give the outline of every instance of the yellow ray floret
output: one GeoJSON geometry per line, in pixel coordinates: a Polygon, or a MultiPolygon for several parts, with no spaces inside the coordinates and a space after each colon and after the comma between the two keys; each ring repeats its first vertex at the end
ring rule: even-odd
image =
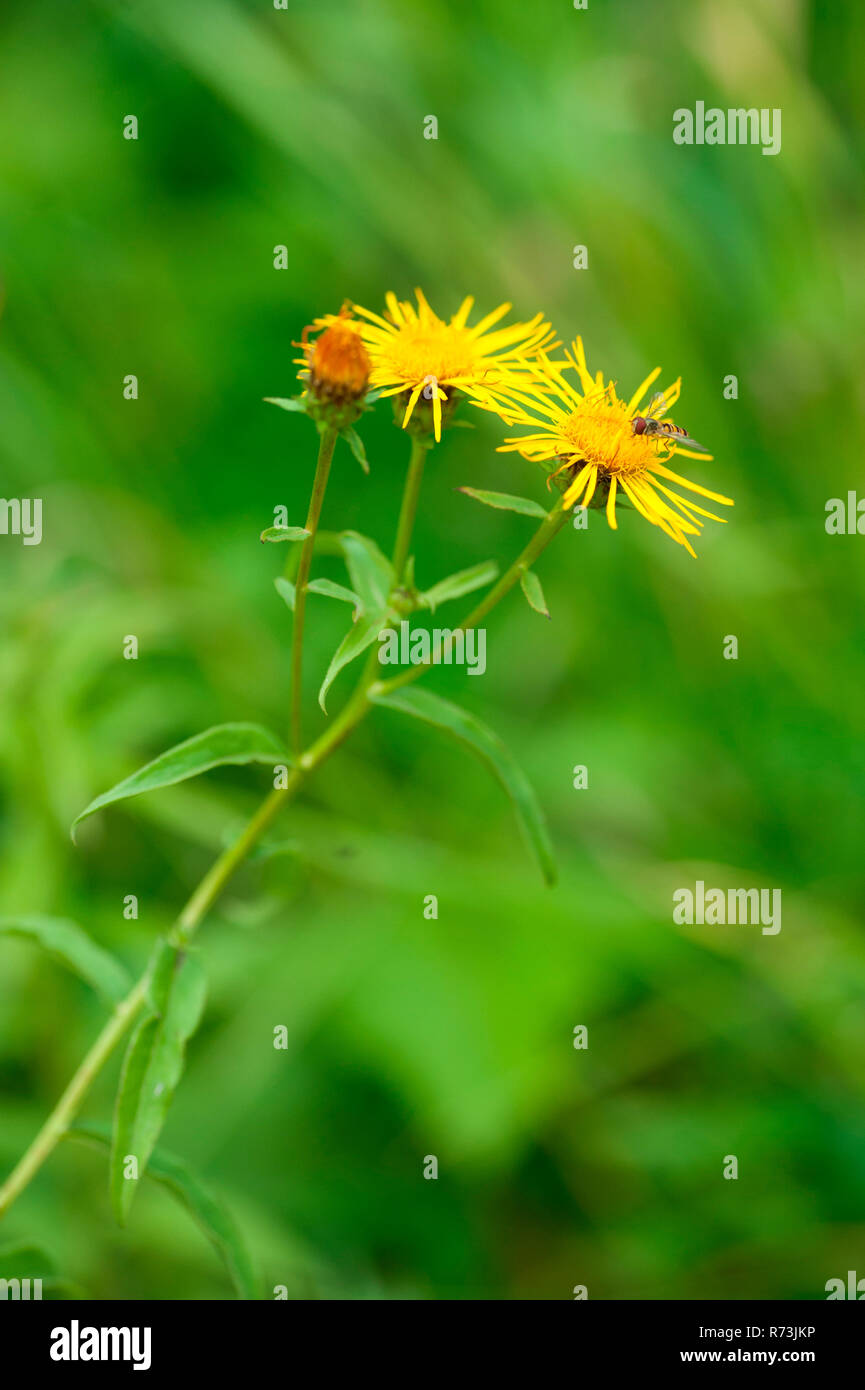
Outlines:
{"type": "Polygon", "coordinates": [[[406,403],[402,424],[407,427],[422,392],[431,401],[435,439],[441,439],[442,403],[448,401],[448,391],[460,391],[475,403],[496,410],[501,402],[496,389],[510,369],[521,369],[542,351],[557,346],[552,329],[540,313],[528,322],[496,327],[512,307],[506,302],[471,326],[467,323],[475,300],[467,296],[449,322],[436,315],[419,288],[416,292],[417,306],[398,300],[392,292],[386,296],[386,317],[355,304],[354,312],[364,320],[360,330],[371,361],[370,386],[384,396],[405,395],[406,403]]]}
{"type": "MultiPolygon", "coordinates": [[[[565,472],[569,476],[563,495],[564,505],[588,507],[599,487],[606,492],[606,514],[609,525],[616,529],[615,500],[619,489],[641,515],[695,555],[689,537],[698,535],[704,517],[717,521],[726,520],[667,487],[666,482],[722,505],[734,505],[731,499],[708,490],[665,467],[676,454],[706,460],[712,456],[678,448],[674,436],[634,433],[633,420],[661,370],[655,367],[627,402],[618,397],[614,382],[607,382],[600,371],[594,377],[587,368],[582,340],[577,338],[563,363],[553,363],[542,353],[535,364],[521,365],[499,389],[507,408],[496,408],[509,425],[529,426],[533,433],[507,439],[499,451],[515,451],[545,467],[552,477],[565,472]]],[[[680,397],[680,378],[663,391],[652,415],[660,419],[680,397]]]]}

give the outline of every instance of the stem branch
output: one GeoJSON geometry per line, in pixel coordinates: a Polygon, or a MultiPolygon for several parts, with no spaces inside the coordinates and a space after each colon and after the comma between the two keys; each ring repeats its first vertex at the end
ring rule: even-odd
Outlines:
{"type": "Polygon", "coordinates": [[[479,603],[459,624],[449,637],[430,654],[429,661],[410,668],[391,680],[377,683],[374,690],[379,694],[392,691],[415,680],[427,671],[432,664],[446,660],[457,631],[467,631],[476,627],[501,600],[520,580],[524,572],[529,569],[569,518],[569,513],[565,511],[559,499],[541,524],[528,544],[479,603]]]}

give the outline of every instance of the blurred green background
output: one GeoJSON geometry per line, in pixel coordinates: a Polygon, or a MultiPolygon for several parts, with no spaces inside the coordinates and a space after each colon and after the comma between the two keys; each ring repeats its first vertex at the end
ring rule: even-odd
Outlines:
{"type": "MultiPolygon", "coordinates": [[[[587,532],[567,530],[539,567],[553,619],[542,621],[516,594],[490,619],[486,679],[437,670],[428,685],[470,706],[507,740],[540,792],[562,867],[561,885],[545,891],[490,774],[442,735],[381,711],[309,785],[260,856],[231,885],[200,937],[212,997],[162,1140],[232,1205],[264,1279],[301,1297],[567,1299],[583,1283],[592,1298],[811,1298],[865,1259],[865,954],[862,935],[863,540],[825,534],[825,503],[861,482],[863,309],[863,7],[803,0],[625,0],[576,12],[568,0],[315,0],[123,0],[5,0],[2,18],[0,493],[45,499],[42,545],[0,536],[2,740],[0,909],[71,916],[134,968],[269,784],[266,769],[230,769],[102,813],[70,844],[68,824],[90,798],[172,743],[224,719],[286,727],[290,615],[272,586],[285,555],[257,540],[277,504],[303,519],[316,441],[308,422],[260,403],[295,390],[292,341],[316,314],[421,286],[443,315],[472,292],[482,313],[507,298],[524,319],[543,309],[566,340],[581,331],[590,361],[630,390],[656,362],[685,381],[678,417],[716,453],[695,475],[737,501],[729,526],[708,526],[696,561],[629,511],[614,535],[594,512],[587,532]],[[673,926],[671,893],[700,877],[710,885],[783,889],[783,930],[673,926]],[[674,146],[672,111],[695,104],[783,108],[783,148],[674,146]],[[139,661],[120,659],[128,633],[140,637],[139,661]],[[724,1155],[738,1155],[739,1181],[722,1180],[724,1155]],[[122,399],[126,374],[139,375],[140,399],[122,399]],[[121,916],[128,893],[141,899],[137,923],[121,916]],[[725,635],[739,637],[739,660],[721,658],[725,635]],[[438,1182],[421,1177],[426,1154],[439,1157],[438,1182]],[[138,142],[120,136],[128,113],[139,117],[138,142]],[[588,790],[571,787],[576,763],[589,766],[588,790]],[[575,1025],[589,1026],[589,1050],[573,1050],[575,1025]],[[739,376],[739,400],[722,398],[726,374],[739,376]],[[276,244],[288,245],[290,269],[272,268],[276,244]],[[589,269],[572,269],[576,243],[588,246],[589,269]],[[288,1026],[289,1050],[273,1050],[275,1025],[288,1026]],[[428,893],[439,895],[438,921],[422,917],[428,893]],[[439,140],[422,138],[426,115],[438,116],[439,140]]],[[[143,1189],[126,1232],[112,1224],[103,1157],[69,1144],[56,1153],[3,1223],[2,1241],[35,1241],[92,1298],[231,1298],[231,1284],[203,1236],[160,1189],[143,1189]]],[[[0,942],[0,1165],[5,1173],[24,1150],[102,1022],[102,1005],[26,945],[0,942]]],[[[454,490],[462,484],[547,497],[530,464],[495,452],[502,426],[475,411],[476,431],[452,431],[429,465],[415,545],[421,584],[485,558],[507,561],[527,539],[529,521],[481,508],[454,490]]],[[[339,445],[323,525],[362,529],[390,548],[408,448],[384,403],[362,423],[371,477],[339,445]]],[[[313,692],[347,620],[341,605],[309,600],[308,729],[322,727],[313,692]]],[[[109,1117],[118,1057],[87,1099],[86,1118],[109,1117]]]]}

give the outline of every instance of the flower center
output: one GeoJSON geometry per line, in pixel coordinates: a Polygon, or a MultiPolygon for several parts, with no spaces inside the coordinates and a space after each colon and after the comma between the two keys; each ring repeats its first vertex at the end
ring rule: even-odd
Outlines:
{"type": "Polygon", "coordinates": [[[622,402],[608,404],[582,405],[568,417],[563,426],[563,435],[577,455],[610,475],[625,475],[645,471],[658,456],[660,440],[634,434],[631,421],[622,402]]]}
{"type": "Polygon", "coordinates": [[[408,381],[414,381],[430,374],[443,382],[468,375],[475,372],[478,360],[471,335],[466,330],[443,324],[435,329],[403,327],[388,346],[387,352],[392,366],[396,373],[408,381]]]}

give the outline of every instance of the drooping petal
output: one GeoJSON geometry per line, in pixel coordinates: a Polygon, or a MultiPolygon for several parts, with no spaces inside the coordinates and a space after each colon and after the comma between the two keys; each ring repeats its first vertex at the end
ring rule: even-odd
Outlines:
{"type": "Polygon", "coordinates": [[[617,529],[617,521],[615,511],[615,502],[617,487],[617,479],[614,474],[610,479],[610,486],[606,506],[606,515],[609,526],[613,529],[617,529]]]}

